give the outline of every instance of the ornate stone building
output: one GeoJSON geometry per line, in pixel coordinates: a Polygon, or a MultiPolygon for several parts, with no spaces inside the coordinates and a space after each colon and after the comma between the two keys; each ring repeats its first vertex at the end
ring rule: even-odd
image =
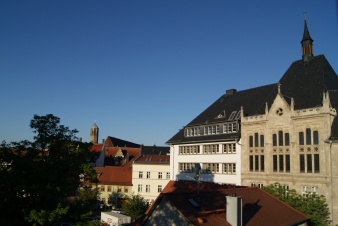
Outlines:
{"type": "Polygon", "coordinates": [[[263,186],[278,182],[287,188],[294,189],[300,193],[314,192],[326,197],[334,224],[338,224],[338,199],[336,191],[338,184],[338,122],[337,118],[338,100],[338,77],[324,55],[313,56],[313,41],[311,37],[305,19],[303,37],[301,41],[302,59],[293,62],[282,77],[277,83],[241,91],[229,90],[208,108],[176,134],[168,142],[171,148],[171,175],[179,175],[172,179],[180,179],[181,167],[182,163],[198,162],[205,166],[205,173],[210,173],[212,181],[219,183],[230,183],[237,184],[236,179],[240,177],[240,184],[246,186],[263,186]],[[236,178],[218,176],[228,172],[228,168],[224,168],[228,162],[236,163],[236,178]],[[226,143],[235,143],[235,153],[240,153],[240,159],[239,163],[228,154],[226,143]],[[196,145],[200,148],[198,153],[190,151],[186,153],[182,147],[196,145]],[[205,148],[209,145],[216,145],[209,153],[205,148]],[[210,171],[210,166],[214,167],[216,163],[216,170],[210,171]],[[229,134],[229,127],[233,133],[229,134]]]}

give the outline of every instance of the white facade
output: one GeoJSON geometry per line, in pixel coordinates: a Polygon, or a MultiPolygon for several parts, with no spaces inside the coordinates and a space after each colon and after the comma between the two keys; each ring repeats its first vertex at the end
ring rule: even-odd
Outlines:
{"type": "Polygon", "coordinates": [[[170,145],[170,180],[195,180],[192,171],[196,163],[199,163],[201,167],[200,176],[200,181],[217,183],[241,185],[241,149],[240,142],[233,141],[208,143],[170,145]]]}
{"type": "Polygon", "coordinates": [[[152,203],[157,197],[168,183],[170,179],[170,167],[169,162],[160,164],[148,163],[150,164],[138,163],[136,161],[133,165],[133,169],[132,180],[133,186],[132,190],[134,195],[138,194],[144,198],[148,203],[152,203]]]}

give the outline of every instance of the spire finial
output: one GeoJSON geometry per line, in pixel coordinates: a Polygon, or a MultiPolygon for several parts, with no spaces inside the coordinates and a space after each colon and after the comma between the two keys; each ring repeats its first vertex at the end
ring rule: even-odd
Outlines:
{"type": "Polygon", "coordinates": [[[306,11],[304,9],[304,19],[306,22],[306,11]]]}

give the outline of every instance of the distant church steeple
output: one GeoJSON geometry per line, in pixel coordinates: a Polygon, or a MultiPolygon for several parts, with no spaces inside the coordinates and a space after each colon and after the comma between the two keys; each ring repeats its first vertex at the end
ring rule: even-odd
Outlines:
{"type": "Polygon", "coordinates": [[[309,32],[307,25],[306,18],[306,12],[304,12],[304,29],[303,38],[301,42],[302,48],[302,58],[304,62],[309,62],[313,57],[313,40],[310,35],[309,32]]]}
{"type": "Polygon", "coordinates": [[[95,143],[93,144],[97,144],[98,143],[99,129],[97,125],[96,124],[95,122],[92,127],[90,129],[90,142],[95,143]]]}

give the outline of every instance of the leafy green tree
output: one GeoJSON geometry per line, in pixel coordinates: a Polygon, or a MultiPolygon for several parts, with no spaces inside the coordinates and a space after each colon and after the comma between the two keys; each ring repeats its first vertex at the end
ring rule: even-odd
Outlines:
{"type": "Polygon", "coordinates": [[[130,197],[126,197],[126,199],[122,205],[122,208],[124,212],[134,220],[141,216],[145,213],[149,206],[142,196],[138,195],[133,195],[130,197]]]}
{"type": "MultiPolygon", "coordinates": [[[[3,141],[0,148],[0,178],[1,182],[0,189],[0,208],[0,225],[4,224],[25,225],[45,225],[60,220],[80,218],[78,216],[87,216],[92,212],[81,207],[82,213],[74,206],[79,205],[84,206],[83,202],[77,201],[74,198],[81,184],[79,177],[82,173],[87,178],[85,179],[94,182],[97,180],[94,169],[86,162],[92,154],[89,150],[91,144],[79,142],[76,136],[77,130],[71,130],[67,127],[59,124],[61,119],[51,114],[43,116],[35,115],[29,124],[35,135],[33,142],[28,141],[12,142],[8,144],[3,141]]],[[[84,202],[88,203],[89,198],[84,202]]]]}
{"type": "Polygon", "coordinates": [[[291,206],[308,216],[310,220],[309,225],[315,225],[322,226],[329,225],[330,221],[329,218],[330,214],[328,209],[328,205],[327,205],[325,196],[321,195],[317,195],[316,193],[308,193],[304,195],[298,194],[294,189],[290,190],[287,189],[279,183],[275,183],[263,188],[264,190],[291,206]]]}

